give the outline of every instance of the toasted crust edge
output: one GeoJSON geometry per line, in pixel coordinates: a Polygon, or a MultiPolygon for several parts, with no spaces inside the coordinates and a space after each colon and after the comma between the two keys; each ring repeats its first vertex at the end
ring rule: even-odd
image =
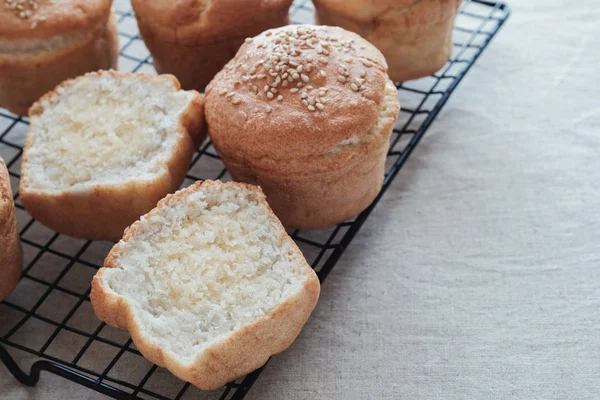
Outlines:
{"type": "Polygon", "coordinates": [[[9,175],[5,164],[2,158],[0,158],[0,248],[4,250],[0,254],[0,301],[7,297],[14,289],[17,285],[20,279],[22,270],[22,249],[20,239],[17,230],[16,214],[13,201],[9,175]]]}
{"type": "MultiPolygon", "coordinates": [[[[320,283],[312,268],[304,261],[304,267],[309,275],[305,284],[300,290],[278,306],[268,315],[260,318],[254,323],[246,325],[197,354],[193,362],[188,364],[183,363],[172,353],[161,348],[159,344],[152,342],[141,330],[134,317],[132,307],[125,297],[115,294],[104,285],[103,274],[106,268],[113,268],[117,266],[116,255],[120,248],[120,241],[111,250],[105,261],[104,267],[99,270],[92,282],[91,300],[96,315],[107,324],[127,330],[136,346],[148,360],[171,371],[174,375],[204,390],[213,390],[238,377],[248,373],[263,365],[271,355],[281,352],[290,346],[300,332],[315,306],[320,292],[320,283]]],[[[220,185],[220,182],[204,181],[195,184],[163,199],[148,215],[160,213],[162,209],[203,185],[220,185]]],[[[270,219],[276,222],[281,239],[290,242],[297,253],[302,254],[270,208],[263,196],[263,201],[268,209],[270,219]]],[[[137,231],[144,222],[139,220],[126,231],[122,241],[127,242],[137,231]]],[[[249,190],[262,192],[259,188],[248,184],[231,182],[227,184],[241,186],[249,190]]]]}
{"type": "MultiPolygon", "coordinates": [[[[67,80],[40,98],[29,110],[31,120],[24,147],[20,188],[20,196],[24,207],[38,221],[56,231],[75,237],[99,240],[119,240],[125,228],[154,207],[161,198],[179,188],[185,177],[193,154],[207,136],[204,124],[204,96],[192,90],[194,97],[180,118],[177,131],[172,133],[179,135],[170,158],[166,161],[164,172],[149,180],[132,180],[117,184],[96,184],[83,191],[75,191],[65,190],[59,193],[51,193],[46,191],[27,188],[24,183],[27,179],[28,150],[31,146],[31,132],[37,129],[38,123],[37,117],[44,112],[43,101],[59,96],[58,90],[71,85],[79,79],[84,79],[104,73],[120,78],[133,75],[155,80],[157,76],[141,73],[127,73],[111,70],[88,73],[78,78],[67,80]]],[[[161,75],[160,78],[170,80],[176,90],[181,90],[178,80],[173,75],[161,75]]]]}

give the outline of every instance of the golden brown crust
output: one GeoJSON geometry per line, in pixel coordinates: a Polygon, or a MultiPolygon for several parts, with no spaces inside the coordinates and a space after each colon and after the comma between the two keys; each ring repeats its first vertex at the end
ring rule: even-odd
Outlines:
{"type": "MultiPolygon", "coordinates": [[[[104,73],[108,73],[116,77],[125,77],[132,74],[113,71],[103,71],[95,73],[89,73],[81,77],[66,81],[44,96],[30,108],[31,119],[23,153],[22,169],[20,185],[20,195],[23,205],[34,218],[43,224],[61,233],[76,237],[101,240],[117,240],[122,236],[124,229],[154,207],[167,194],[177,190],[185,178],[192,155],[205,138],[203,110],[203,96],[195,91],[192,101],[179,120],[179,129],[172,133],[180,136],[170,157],[166,162],[162,173],[151,180],[131,180],[116,184],[96,184],[83,191],[75,191],[65,190],[59,193],[39,190],[28,186],[29,176],[27,169],[28,159],[28,151],[32,142],[32,133],[38,128],[38,116],[44,112],[43,103],[47,100],[59,97],[58,89],[70,86],[79,79],[86,79],[104,73]]],[[[175,77],[168,75],[155,76],[141,73],[135,75],[144,79],[163,79],[171,81],[176,90],[180,90],[180,86],[175,77]]]]}
{"type": "Polygon", "coordinates": [[[278,26],[273,24],[288,18],[289,8],[293,0],[175,0],[171,1],[153,0],[132,0],[132,5],[135,11],[137,19],[142,31],[164,41],[193,45],[212,43],[253,36],[268,28],[278,26]]]}
{"type": "MultiPolygon", "coordinates": [[[[215,389],[236,378],[252,371],[263,365],[271,355],[281,352],[291,345],[310,315],[318,299],[320,290],[319,280],[310,266],[305,261],[303,267],[307,271],[308,278],[303,288],[277,307],[272,312],[253,323],[246,325],[197,354],[193,362],[187,365],[178,360],[176,355],[163,349],[160,344],[152,341],[140,328],[130,304],[125,298],[107,289],[103,281],[103,274],[106,268],[113,268],[117,266],[117,255],[122,244],[127,242],[143,225],[145,221],[140,220],[127,229],[122,240],[114,246],[105,261],[104,268],[100,269],[92,281],[91,299],[96,315],[102,320],[110,325],[127,330],[136,346],[147,359],[160,366],[165,367],[178,377],[202,389],[209,390],[215,389]]],[[[148,213],[147,217],[161,213],[163,209],[170,206],[203,186],[220,186],[222,182],[204,181],[199,182],[160,201],[155,209],[148,213]]],[[[301,252],[285,231],[265,200],[259,188],[251,185],[231,182],[227,184],[243,187],[260,195],[269,212],[269,217],[278,228],[281,239],[289,242],[300,257],[301,252]]]]}
{"type": "Polygon", "coordinates": [[[285,25],[289,22],[288,11],[292,0],[224,0],[208,1],[196,0],[156,1],[132,0],[142,37],[152,56],[157,73],[169,73],[175,75],[180,81],[184,89],[194,89],[202,92],[210,81],[235,54],[246,37],[256,35],[267,29],[285,25]]]}
{"type": "Polygon", "coordinates": [[[379,48],[385,56],[389,66],[389,75],[395,81],[401,81],[423,77],[436,72],[448,61],[452,51],[452,31],[457,10],[461,0],[374,0],[366,1],[328,0],[315,0],[315,16],[318,24],[339,26],[359,34],[379,48]]]}
{"type": "Polygon", "coordinates": [[[87,30],[107,19],[112,5],[112,0],[77,0],[65,1],[43,0],[31,0],[38,5],[33,6],[28,2],[16,0],[2,0],[0,7],[0,38],[12,40],[14,39],[47,38],[60,35],[87,30]],[[19,3],[25,3],[23,10],[19,11],[18,7],[19,3]],[[8,4],[13,3],[14,7],[8,4]]]}
{"type": "Polygon", "coordinates": [[[108,21],[92,32],[88,39],[72,43],[65,47],[55,51],[41,51],[28,56],[8,54],[0,57],[0,105],[17,114],[26,115],[29,107],[41,96],[65,80],[91,71],[112,69],[117,68],[119,50],[116,17],[111,12],[108,21]]]}
{"type": "Polygon", "coordinates": [[[336,145],[353,137],[360,139],[377,123],[379,109],[387,80],[385,59],[379,51],[356,34],[334,27],[315,27],[306,25],[285,27],[266,31],[242,46],[236,55],[214,79],[206,89],[206,110],[209,133],[217,150],[241,158],[252,160],[264,158],[282,160],[291,160],[326,154],[336,145]],[[317,41],[336,40],[327,45],[328,55],[320,54],[321,45],[310,48],[302,44],[290,48],[302,52],[296,56],[289,56],[290,62],[304,64],[300,74],[291,69],[275,77],[268,75],[272,70],[259,62],[270,59],[274,53],[285,54],[281,49],[280,36],[299,29],[313,31],[317,41]],[[324,100],[323,109],[315,108],[312,112],[302,101],[304,86],[299,88],[298,84],[311,85],[315,90],[307,93],[307,101],[315,97],[324,100]],[[265,86],[270,90],[280,76],[292,77],[295,72],[298,78],[284,86],[283,82],[275,87],[276,93],[267,94],[264,90],[265,86]],[[350,88],[355,79],[365,79],[360,91],[350,88]],[[340,67],[345,70],[350,79],[344,82],[337,80],[341,76],[340,67]],[[351,45],[349,52],[344,51],[345,46],[334,47],[342,42],[351,45]],[[328,92],[323,96],[317,95],[320,88],[328,92]],[[313,65],[309,72],[306,68],[309,63],[313,65]]]}
{"type": "Polygon", "coordinates": [[[17,228],[17,224],[12,192],[10,185],[10,178],[4,161],[0,157],[0,250],[0,285],[0,301],[7,297],[17,285],[21,276],[22,266],[22,250],[17,228]]]}
{"type": "Polygon", "coordinates": [[[206,90],[206,119],[212,142],[235,179],[262,186],[275,212],[285,225],[305,229],[325,227],[341,222],[365,209],[379,191],[383,178],[383,165],[391,131],[399,109],[396,90],[387,75],[387,65],[383,56],[376,48],[355,34],[336,27],[294,26],[267,31],[242,46],[236,56],[213,80],[206,90]],[[280,75],[289,84],[277,83],[280,75]],[[275,60],[268,67],[264,60],[275,60]],[[266,95],[265,86],[272,95],[266,95]]]}

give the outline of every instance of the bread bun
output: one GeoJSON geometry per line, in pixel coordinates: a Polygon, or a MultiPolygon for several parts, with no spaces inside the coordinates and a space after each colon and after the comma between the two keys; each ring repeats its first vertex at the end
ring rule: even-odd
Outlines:
{"type": "Polygon", "coordinates": [[[302,229],[320,228],[336,224],[356,215],[370,204],[381,188],[386,154],[392,129],[399,110],[398,93],[387,74],[387,65],[383,56],[375,47],[357,35],[337,27],[295,25],[266,31],[243,45],[235,56],[206,88],[206,114],[209,133],[214,146],[235,179],[261,186],[273,210],[285,225],[302,229]]]}
{"type": "Polygon", "coordinates": [[[157,207],[130,227],[121,241],[112,249],[92,283],[91,301],[98,317],[110,325],[128,330],[136,346],[148,360],[169,370],[178,377],[204,390],[215,389],[262,366],[271,355],[283,351],[294,341],[316,304],[321,289],[316,275],[270,209],[260,189],[246,184],[205,181],[199,182],[160,201],[157,207]]]}
{"type": "Polygon", "coordinates": [[[171,75],[158,76],[146,74],[105,71],[88,74],[62,84],[35,103],[30,110],[31,119],[24,150],[20,186],[20,194],[23,205],[31,215],[45,225],[58,232],[80,238],[117,240],[121,237],[125,228],[154,207],[161,198],[179,188],[183,181],[193,153],[205,137],[203,130],[203,97],[195,91],[181,91],[177,80],[171,75]]]}
{"type": "Polygon", "coordinates": [[[117,68],[119,47],[116,19],[111,9],[112,0],[76,0],[72,1],[20,0],[4,0],[4,6],[0,8],[0,106],[20,115],[27,115],[28,108],[45,93],[51,90],[63,81],[99,69],[117,68]]]}
{"type": "Polygon", "coordinates": [[[339,26],[357,33],[375,45],[385,55],[389,68],[389,75],[393,81],[402,81],[424,77],[438,71],[450,58],[452,51],[452,33],[457,10],[462,0],[313,0],[315,7],[315,18],[318,24],[339,26]]]}
{"type": "Polygon", "coordinates": [[[154,66],[159,73],[169,73],[175,75],[180,81],[183,88],[204,91],[205,87],[216,74],[234,55],[246,37],[253,36],[267,29],[289,24],[289,10],[292,0],[175,0],[171,1],[155,0],[132,0],[141,35],[153,58],[154,66]]]}

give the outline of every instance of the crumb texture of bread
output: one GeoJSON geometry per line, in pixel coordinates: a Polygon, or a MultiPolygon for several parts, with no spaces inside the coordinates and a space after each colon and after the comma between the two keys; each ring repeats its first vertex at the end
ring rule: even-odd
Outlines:
{"type": "Polygon", "coordinates": [[[20,195],[24,206],[35,219],[58,232],[87,239],[119,240],[125,228],[156,206],[159,200],[178,189],[183,181],[193,154],[205,137],[203,98],[197,91],[182,91],[178,82],[172,75],[155,75],[109,71],[100,71],[67,81],[45,95],[30,108],[31,119],[24,150],[20,186],[20,195]]]}
{"type": "Polygon", "coordinates": [[[25,182],[26,187],[53,190],[73,189],[91,183],[118,183],[125,179],[148,179],[165,167],[165,161],[170,155],[176,142],[179,118],[192,99],[193,93],[177,90],[170,79],[148,79],[142,76],[104,73],[93,79],[74,80],[72,84],[57,88],[55,95],[43,97],[33,109],[37,119],[35,128],[31,132],[31,141],[28,151],[28,178],[25,182]]]}
{"type": "Polygon", "coordinates": [[[151,361],[165,365],[179,376],[201,387],[218,386],[263,364],[269,356],[289,346],[312,311],[318,296],[318,281],[314,272],[267,205],[261,190],[246,184],[205,181],[167,197],[151,212],[130,228],[108,256],[105,266],[94,278],[92,301],[98,316],[108,322],[139,333],[163,353],[163,357],[152,357],[153,351],[136,342],[136,334],[131,334],[137,346],[151,361]],[[193,365],[219,343],[248,341],[233,338],[249,327],[273,318],[273,311],[308,288],[310,296],[295,309],[288,307],[298,321],[292,329],[285,329],[286,323],[277,326],[282,332],[270,332],[278,338],[271,343],[260,344],[270,335],[253,337],[235,354],[224,352],[218,356],[224,363],[232,365],[227,373],[203,378],[217,380],[207,385],[169,365],[165,359],[174,358],[177,365],[193,365]],[[132,321],[124,320],[122,311],[110,310],[110,297],[117,297],[130,306],[132,321]],[[256,356],[256,360],[240,370],[236,370],[236,361],[256,356]]]}

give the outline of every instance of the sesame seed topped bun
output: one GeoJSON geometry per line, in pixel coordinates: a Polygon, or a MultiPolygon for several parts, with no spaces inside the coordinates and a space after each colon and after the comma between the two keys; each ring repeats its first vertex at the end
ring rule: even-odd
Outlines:
{"type": "Polygon", "coordinates": [[[109,17],[112,0],[81,0],[63,1],[41,0],[0,0],[0,50],[4,47],[2,41],[9,39],[46,38],[53,36],[89,31],[91,27],[100,24],[105,24],[109,17]]]}
{"type": "Polygon", "coordinates": [[[387,64],[381,52],[358,35],[336,27],[304,25],[293,25],[267,31],[246,41],[235,56],[206,88],[206,117],[213,144],[229,168],[234,178],[263,186],[270,204],[285,224],[303,228],[326,226],[352,216],[366,207],[378,191],[383,177],[383,165],[391,131],[399,108],[396,88],[387,76],[387,64]],[[323,185],[328,194],[320,193],[320,199],[316,199],[314,185],[323,185]],[[358,182],[366,177],[368,182],[358,182]]]}
{"type": "Polygon", "coordinates": [[[221,149],[231,144],[250,157],[286,159],[326,153],[341,142],[355,137],[360,140],[377,122],[379,106],[383,99],[385,85],[388,80],[386,60],[378,50],[356,34],[334,27],[299,25],[269,30],[252,39],[248,39],[235,56],[215,78],[207,88],[207,112],[213,119],[212,133],[215,144],[221,149]]]}

